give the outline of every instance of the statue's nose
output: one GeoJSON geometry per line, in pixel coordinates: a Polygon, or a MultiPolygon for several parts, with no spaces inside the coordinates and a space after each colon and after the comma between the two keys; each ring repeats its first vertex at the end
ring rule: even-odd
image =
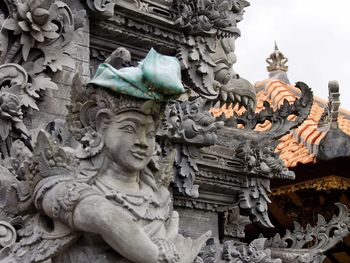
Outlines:
{"type": "Polygon", "coordinates": [[[148,147],[148,143],[146,133],[145,131],[141,131],[137,134],[137,136],[138,134],[137,139],[135,143],[140,146],[143,147],[147,148],[148,147]]]}

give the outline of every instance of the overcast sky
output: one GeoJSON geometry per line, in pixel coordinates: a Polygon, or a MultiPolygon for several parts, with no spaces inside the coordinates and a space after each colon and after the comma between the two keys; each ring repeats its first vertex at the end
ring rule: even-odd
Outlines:
{"type": "Polygon", "coordinates": [[[272,52],[274,48],[274,40],[276,40],[279,48],[289,60],[288,64],[289,68],[288,75],[291,83],[302,81],[308,84],[313,90],[315,95],[327,99],[328,95],[328,81],[334,79],[340,82],[341,106],[350,111],[350,0],[249,0],[251,6],[245,9],[244,20],[238,24],[243,35],[236,40],[236,52],[238,59],[234,68],[241,76],[246,78],[253,83],[267,78],[266,64],[265,60],[272,52]]]}

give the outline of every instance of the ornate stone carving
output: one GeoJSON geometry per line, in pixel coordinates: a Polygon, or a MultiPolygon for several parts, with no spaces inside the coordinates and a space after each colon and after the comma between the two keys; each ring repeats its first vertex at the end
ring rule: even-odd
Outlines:
{"type": "Polygon", "coordinates": [[[174,3],[174,7],[178,13],[178,17],[177,21],[185,31],[192,35],[216,36],[225,37],[232,37],[240,34],[240,31],[236,28],[237,22],[242,21],[242,16],[245,7],[249,6],[248,1],[240,0],[211,1],[211,2],[202,0],[198,1],[176,0],[174,3]]]}
{"type": "MultiPolygon", "coordinates": [[[[210,231],[195,240],[178,235],[178,213],[173,211],[168,187],[173,158],[165,158],[159,162],[158,167],[148,165],[154,153],[156,127],[161,117],[163,94],[169,96],[183,92],[182,86],[177,87],[170,83],[166,86],[161,85],[163,78],[172,79],[159,66],[174,67],[179,64],[175,58],[162,56],[152,51],[141,64],[142,68],[126,68],[119,71],[106,64],[102,64],[87,89],[76,77],[72,91],[72,101],[67,120],[75,139],[80,143],[77,148],[72,148],[68,145],[47,135],[43,131],[39,132],[33,154],[25,160],[26,173],[23,182],[37,210],[22,211],[23,219],[17,232],[18,240],[7,235],[3,237],[8,245],[0,253],[0,262],[40,262],[52,258],[59,261],[70,262],[94,262],[103,258],[103,262],[113,262],[123,260],[135,262],[191,262],[198,254],[202,245],[210,236],[210,231]],[[113,81],[119,82],[118,88],[124,87],[123,95],[106,90],[113,81]],[[159,99],[159,101],[137,98],[138,92],[144,92],[159,99]],[[140,82],[136,82],[137,73],[144,74],[140,82]],[[152,72],[146,71],[150,65],[157,65],[152,72]],[[144,85],[152,86],[152,92],[143,89],[144,85]],[[95,241],[86,246],[82,244],[89,239],[95,241]],[[152,78],[147,79],[146,74],[151,74],[152,78]],[[167,60],[164,65],[157,62],[167,60]],[[135,231],[132,236],[129,231],[135,231]],[[101,245],[106,248],[100,250],[101,245]]],[[[13,178],[16,185],[20,185],[10,172],[2,175],[6,179],[13,178]]],[[[20,215],[15,210],[11,218],[20,215]]],[[[50,129],[55,135],[55,125],[50,129]]]]}
{"type": "Polygon", "coordinates": [[[269,191],[270,193],[270,180],[267,179],[257,178],[254,177],[249,179],[248,183],[247,188],[242,188],[239,195],[239,205],[242,210],[247,210],[252,221],[256,223],[265,227],[273,227],[273,226],[269,218],[267,213],[268,209],[267,205],[272,202],[268,196],[269,191]]]}
{"type": "Polygon", "coordinates": [[[223,147],[235,149],[230,161],[231,163],[235,163],[234,167],[235,171],[249,175],[248,184],[242,185],[239,191],[239,205],[241,209],[248,211],[252,221],[257,223],[266,227],[272,227],[267,212],[267,204],[271,202],[267,195],[270,191],[270,179],[275,178],[294,179],[295,175],[285,167],[283,162],[274,151],[276,146],[276,140],[288,132],[292,128],[296,127],[304,121],[310,112],[312,101],[312,93],[306,84],[300,82],[296,84],[301,90],[301,98],[290,105],[286,100],[280,108],[273,110],[267,102],[265,102],[265,108],[258,113],[252,113],[251,108],[240,116],[234,115],[228,119],[224,116],[217,117],[217,120],[223,120],[229,128],[218,131],[218,145],[223,147]],[[259,123],[263,123],[268,120],[272,124],[270,130],[263,132],[253,130],[259,123]],[[238,124],[243,125],[245,132],[237,128],[238,124]],[[292,115],[296,115],[293,120],[286,119],[292,115]]]}
{"type": "Polygon", "coordinates": [[[251,84],[233,71],[232,66],[236,61],[236,57],[234,53],[235,45],[234,40],[241,34],[237,27],[237,23],[242,20],[242,16],[245,7],[249,6],[248,1],[234,0],[226,1],[174,1],[180,15],[181,15],[177,21],[182,27],[185,33],[183,40],[178,49],[178,56],[183,65],[186,70],[185,78],[191,89],[197,92],[202,96],[211,100],[243,105],[247,108],[250,107],[253,111],[256,103],[255,92],[251,84]]]}
{"type": "MultiPolygon", "coordinates": [[[[160,4],[156,1],[120,1],[115,3],[114,10],[123,9],[128,10],[124,13],[117,12],[106,20],[96,23],[96,34],[114,33],[128,39],[138,39],[137,43],[141,45],[140,48],[153,47],[165,50],[170,54],[176,52],[182,64],[184,75],[184,80],[189,88],[205,98],[212,100],[238,104],[254,109],[256,103],[255,92],[252,85],[233,71],[232,66],[236,61],[236,57],[234,53],[234,39],[240,35],[236,24],[242,19],[243,9],[249,5],[247,1],[239,0],[216,1],[212,2],[200,1],[176,1],[160,4]],[[159,28],[152,23],[142,23],[133,18],[140,15],[147,20],[162,24],[159,28]],[[154,15],[161,19],[155,19],[154,15]]],[[[99,9],[112,11],[114,8],[106,8],[112,1],[87,1],[89,7],[94,10],[94,14],[100,14],[99,9]]]]}
{"type": "Polygon", "coordinates": [[[114,14],[114,8],[115,4],[113,1],[107,0],[86,0],[86,3],[88,7],[95,17],[95,18],[99,18],[99,19],[112,17],[114,14]]]}
{"type": "Polygon", "coordinates": [[[254,111],[256,106],[256,101],[255,88],[251,85],[249,81],[245,79],[240,76],[234,71],[233,66],[236,62],[235,47],[235,39],[231,38],[224,38],[217,41],[215,47],[214,53],[211,53],[210,56],[215,64],[214,72],[215,72],[214,82],[214,86],[219,90],[219,95],[220,105],[226,102],[227,105],[231,105],[231,102],[233,107],[238,104],[240,108],[242,105],[247,109],[254,111]]]}
{"type": "Polygon", "coordinates": [[[287,72],[288,70],[288,66],[286,65],[288,61],[288,57],[287,59],[279,50],[276,41],[275,44],[275,48],[274,52],[270,55],[270,57],[266,59],[266,61],[269,65],[267,68],[268,72],[277,71],[282,71],[287,72]]]}
{"type": "Polygon", "coordinates": [[[175,102],[168,105],[165,116],[159,136],[169,138],[172,142],[180,144],[189,144],[201,147],[213,145],[216,143],[217,137],[216,133],[218,129],[222,128],[224,123],[221,121],[216,121],[214,117],[208,112],[211,104],[206,104],[205,100],[201,98],[198,98],[192,101],[175,102]]]}
{"type": "Polygon", "coordinates": [[[11,62],[20,63],[27,70],[29,74],[38,74],[47,68],[54,72],[61,70],[63,65],[74,68],[73,60],[67,53],[70,51],[64,49],[69,43],[73,37],[74,30],[82,26],[81,22],[84,15],[84,11],[79,12],[74,16],[69,6],[60,1],[45,0],[45,1],[32,0],[23,2],[15,2],[13,8],[9,10],[10,14],[8,18],[4,18],[0,19],[1,25],[4,31],[1,35],[2,50],[0,58],[3,62],[7,63],[11,62]]]}
{"type": "Polygon", "coordinates": [[[224,213],[224,217],[225,221],[224,226],[224,232],[225,236],[235,238],[244,238],[245,236],[245,226],[251,223],[251,222],[248,217],[240,215],[240,211],[238,206],[236,206],[229,210],[224,213]]]}
{"type": "Polygon", "coordinates": [[[274,152],[275,148],[271,141],[256,144],[249,142],[242,142],[238,147],[236,151],[236,156],[241,160],[245,167],[244,171],[255,176],[261,177],[273,178],[294,179],[295,175],[293,172],[288,170],[283,161],[279,159],[278,154],[274,152]]]}
{"type": "Polygon", "coordinates": [[[216,101],[220,100],[223,102],[238,104],[254,110],[256,102],[255,93],[252,85],[246,80],[242,78],[233,71],[232,66],[236,61],[234,50],[234,39],[220,39],[206,38],[202,36],[185,36],[185,40],[178,50],[178,56],[183,65],[186,70],[185,79],[191,89],[195,91],[203,97],[216,101]]]}
{"type": "Polygon", "coordinates": [[[194,185],[196,173],[199,171],[196,162],[196,157],[198,157],[199,151],[198,147],[192,146],[180,145],[176,145],[175,147],[177,151],[175,162],[175,173],[173,181],[176,188],[179,192],[185,195],[192,197],[198,197],[199,195],[198,190],[199,186],[195,184],[194,185]]]}
{"type": "Polygon", "coordinates": [[[163,145],[167,148],[175,147],[177,152],[175,160],[175,176],[173,180],[175,186],[179,192],[188,196],[198,197],[198,186],[194,184],[195,178],[195,174],[199,171],[196,162],[199,155],[199,148],[201,147],[213,145],[216,143],[216,131],[224,126],[222,121],[215,121],[215,119],[208,111],[209,107],[205,100],[201,98],[198,98],[192,101],[175,102],[168,104],[164,118],[163,117],[161,128],[157,135],[163,140],[163,145]],[[166,147],[167,142],[165,141],[170,141],[171,145],[166,147]]]}
{"type": "Polygon", "coordinates": [[[327,127],[325,128],[327,129],[331,128],[329,127],[338,128],[338,121],[340,101],[339,99],[340,95],[339,90],[339,84],[338,82],[334,80],[329,82],[328,87],[329,95],[328,99],[328,103],[318,123],[319,128],[323,129],[323,127],[327,127]]]}
{"type": "Polygon", "coordinates": [[[329,160],[340,157],[345,157],[350,156],[350,136],[341,130],[338,123],[339,109],[340,104],[339,95],[340,97],[339,88],[339,83],[336,81],[330,81],[328,85],[329,91],[329,100],[328,104],[323,113],[319,122],[319,130],[327,132],[320,142],[317,153],[317,160],[329,160]]]}
{"type": "Polygon", "coordinates": [[[202,249],[197,258],[197,261],[194,261],[194,263],[215,263],[220,256],[219,254],[220,250],[218,248],[220,247],[219,242],[218,240],[214,238],[210,238],[206,243],[206,244],[202,249]]]}
{"type": "Polygon", "coordinates": [[[325,258],[324,253],[332,248],[345,237],[349,234],[350,228],[350,214],[348,209],[343,204],[336,204],[340,211],[339,215],[333,217],[331,221],[327,223],[323,216],[319,215],[317,225],[314,227],[307,225],[305,229],[295,222],[295,229],[292,233],[288,230],[283,238],[278,234],[271,239],[259,238],[252,241],[249,245],[236,241],[226,241],[221,245],[213,239],[208,240],[206,245],[199,255],[203,262],[240,262],[253,263],[251,262],[282,263],[294,262],[321,263],[325,258]]]}
{"type": "Polygon", "coordinates": [[[240,242],[230,241],[225,241],[221,246],[218,241],[212,238],[208,240],[206,246],[204,247],[199,255],[202,261],[195,261],[195,263],[212,263],[219,262],[242,263],[253,263],[257,262],[262,263],[282,263],[281,259],[274,259],[271,257],[271,253],[270,249],[265,248],[266,238],[260,238],[253,241],[248,245],[240,242]]]}
{"type": "Polygon", "coordinates": [[[42,75],[29,75],[23,67],[17,64],[11,63],[7,64],[0,65],[0,72],[1,80],[0,84],[2,88],[1,91],[4,92],[8,92],[14,95],[18,98],[18,106],[23,110],[25,115],[27,115],[30,113],[30,109],[39,110],[36,101],[40,98],[40,94],[44,91],[48,89],[54,90],[58,89],[56,84],[49,78],[42,75]]]}
{"type": "Polygon", "coordinates": [[[0,122],[1,126],[0,137],[1,150],[0,151],[3,158],[7,158],[10,157],[9,149],[11,149],[12,141],[19,139],[26,143],[29,148],[30,146],[30,134],[23,122],[23,118],[29,117],[33,109],[38,110],[36,102],[40,97],[40,94],[47,89],[57,89],[57,85],[50,80],[51,79],[43,76],[34,76],[30,77],[24,68],[18,64],[10,63],[8,64],[0,65],[0,99],[0,122]]]}
{"type": "Polygon", "coordinates": [[[260,238],[253,241],[248,245],[242,244],[234,244],[234,242],[228,241],[224,243],[223,252],[223,257],[226,262],[239,263],[253,263],[257,262],[262,263],[282,263],[281,259],[275,259],[271,258],[271,253],[270,249],[266,249],[265,246],[266,238],[260,238]]]}
{"type": "Polygon", "coordinates": [[[74,30],[82,26],[83,10],[74,16],[69,6],[60,1],[45,0],[45,1],[32,0],[30,1],[5,1],[8,10],[0,10],[0,26],[2,30],[0,37],[0,60],[2,64],[0,68],[0,82],[1,110],[0,123],[2,127],[0,137],[2,159],[10,157],[10,150],[13,141],[20,139],[30,148],[30,135],[25,123],[30,124],[32,110],[39,110],[37,103],[47,89],[55,90],[57,86],[48,75],[52,76],[52,72],[61,71],[63,66],[75,67],[75,63],[68,53],[72,53],[69,44],[73,37],[74,30]],[[5,20],[5,13],[9,14],[5,20]]]}
{"type": "MultiPolygon", "coordinates": [[[[72,9],[79,3],[75,1],[42,0],[18,1],[6,0],[0,10],[0,119],[0,149],[1,155],[0,178],[0,248],[0,262],[42,262],[49,260],[67,262],[193,262],[248,262],[281,262],[277,259],[272,259],[263,239],[259,239],[248,245],[238,242],[237,238],[244,237],[242,227],[249,221],[238,212],[248,212],[251,220],[265,226],[271,226],[267,213],[270,180],[277,177],[288,178],[293,177],[274,153],[274,141],[304,120],[311,104],[311,93],[304,84],[297,84],[302,90],[302,98],[291,105],[284,103],[280,109],[273,110],[267,103],[262,113],[254,114],[256,100],[253,86],[234,71],[232,65],[236,62],[234,40],[240,33],[237,26],[248,3],[242,0],[209,1],[127,0],[89,0],[83,1],[93,19],[89,20],[91,57],[103,61],[115,47],[125,44],[139,59],[153,46],[165,54],[177,55],[182,64],[183,79],[187,93],[181,100],[169,103],[165,116],[161,121],[161,114],[169,97],[174,99],[173,88],[183,91],[179,74],[168,74],[178,72],[179,66],[169,71],[169,58],[163,63],[155,63],[147,73],[145,60],[136,67],[122,68],[135,63],[126,49],[118,48],[97,71],[98,77],[88,87],[76,76],[72,90],[72,101],[66,123],[58,120],[47,125],[47,132],[30,132],[25,124],[30,123],[31,110],[39,110],[38,102],[45,90],[57,88],[50,78],[64,67],[74,68],[73,54],[76,47],[71,44],[75,30],[83,25],[85,10],[73,14],[72,9]],[[207,233],[194,240],[178,234],[178,215],[173,209],[173,202],[179,206],[225,214],[225,235],[234,237],[238,243],[229,242],[223,247],[207,233]],[[219,101],[220,105],[238,104],[247,108],[247,113],[228,119],[216,119],[208,113],[208,107],[219,101]],[[264,133],[254,131],[256,125],[267,120],[273,124],[271,130],[264,133]],[[172,181],[180,194],[173,201],[167,188],[172,181]],[[162,128],[157,132],[159,146],[154,154],[156,127],[162,128]],[[196,256],[201,247],[207,240],[207,246],[196,256]],[[34,147],[31,141],[31,134],[37,140],[34,147]],[[124,95],[114,96],[115,89],[124,95]],[[288,120],[289,115],[296,115],[296,119],[288,120]],[[178,84],[169,89],[176,78],[178,84]],[[199,195],[198,184],[204,189],[199,195]],[[237,129],[238,124],[243,125],[245,129],[237,129]],[[168,77],[164,83],[163,75],[168,77]]],[[[286,61],[275,54],[282,71],[286,61]]],[[[89,55],[87,51],[83,62],[89,64],[89,55]]]]}
{"type": "MultiPolygon", "coordinates": [[[[264,103],[264,109],[257,113],[255,113],[248,109],[246,112],[239,116],[232,116],[224,122],[230,127],[235,127],[239,124],[243,125],[244,129],[249,130],[253,130],[259,124],[269,121],[272,123],[271,128],[260,135],[262,137],[269,137],[274,139],[278,139],[287,133],[292,129],[300,125],[307,117],[310,112],[313,98],[311,89],[303,82],[298,82],[294,85],[301,90],[300,99],[295,100],[291,105],[286,99],[279,108],[274,110],[266,100],[264,103]],[[292,121],[287,118],[293,115],[297,116],[292,121]]],[[[222,115],[219,119],[226,119],[222,115]]]]}
{"type": "Polygon", "coordinates": [[[319,215],[317,224],[314,228],[308,225],[304,229],[302,226],[295,222],[294,226],[295,228],[293,232],[287,230],[286,234],[283,238],[278,234],[267,242],[266,247],[270,248],[273,257],[279,257],[285,262],[304,262],[308,263],[315,262],[322,262],[325,258],[324,253],[329,250],[349,234],[350,228],[350,214],[348,209],[343,205],[338,203],[339,212],[339,216],[334,216],[330,222],[327,222],[323,216],[319,215]]]}

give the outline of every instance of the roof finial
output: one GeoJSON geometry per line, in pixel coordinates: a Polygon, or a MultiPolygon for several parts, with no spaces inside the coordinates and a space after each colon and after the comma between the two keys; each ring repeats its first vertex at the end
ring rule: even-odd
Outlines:
{"type": "Polygon", "coordinates": [[[329,91],[328,104],[324,111],[318,124],[319,129],[320,128],[324,127],[329,128],[329,127],[338,128],[339,124],[338,123],[339,109],[340,105],[340,101],[339,84],[336,80],[331,80],[333,81],[329,81],[328,87],[329,91]]]}
{"type": "Polygon", "coordinates": [[[274,51],[270,56],[270,57],[266,59],[266,61],[269,65],[267,68],[268,72],[278,71],[282,71],[286,72],[288,71],[288,67],[286,64],[288,61],[288,59],[284,56],[282,52],[279,51],[276,40],[275,43],[275,47],[274,51]]]}

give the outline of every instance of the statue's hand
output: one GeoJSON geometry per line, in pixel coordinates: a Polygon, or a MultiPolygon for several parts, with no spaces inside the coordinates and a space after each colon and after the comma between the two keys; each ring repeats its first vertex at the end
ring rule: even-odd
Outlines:
{"type": "Polygon", "coordinates": [[[176,237],[178,235],[179,225],[179,215],[177,211],[173,211],[169,219],[169,222],[166,228],[167,230],[166,239],[169,240],[173,241],[176,237]]]}
{"type": "Polygon", "coordinates": [[[211,231],[208,231],[195,240],[191,238],[182,236],[181,234],[178,234],[173,242],[174,242],[180,257],[180,263],[192,263],[196,257],[199,253],[202,247],[211,236],[211,231]]]}
{"type": "Polygon", "coordinates": [[[211,231],[209,231],[198,238],[198,239],[194,240],[188,237],[186,238],[178,233],[179,225],[179,216],[178,212],[174,211],[171,216],[169,223],[167,227],[167,232],[166,239],[171,240],[175,245],[180,257],[180,263],[192,263],[193,261],[199,253],[202,247],[205,243],[211,236],[211,231]]]}

